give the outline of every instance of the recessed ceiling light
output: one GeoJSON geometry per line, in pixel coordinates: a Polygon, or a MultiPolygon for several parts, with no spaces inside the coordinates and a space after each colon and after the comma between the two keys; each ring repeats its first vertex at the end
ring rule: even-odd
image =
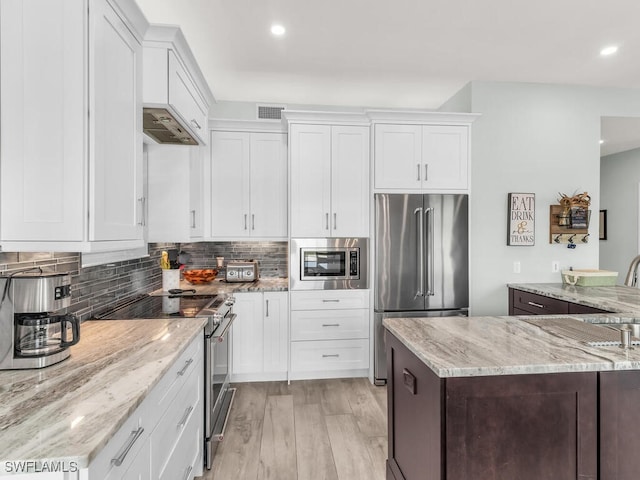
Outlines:
{"type": "Polygon", "coordinates": [[[608,56],[614,54],[618,51],[618,46],[614,45],[603,48],[600,52],[600,55],[604,56],[608,56]]]}
{"type": "Polygon", "coordinates": [[[271,33],[276,36],[281,36],[285,34],[286,30],[283,25],[277,24],[275,24],[271,26],[271,33]]]}

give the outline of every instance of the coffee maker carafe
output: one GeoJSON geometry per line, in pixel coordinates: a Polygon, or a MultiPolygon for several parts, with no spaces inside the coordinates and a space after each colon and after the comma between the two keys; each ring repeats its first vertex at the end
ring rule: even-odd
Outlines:
{"type": "Polygon", "coordinates": [[[77,343],[80,337],[80,325],[76,317],[63,311],[71,304],[71,279],[69,274],[44,274],[20,273],[9,277],[0,277],[0,369],[14,369],[41,368],[62,361],[70,355],[68,347],[77,343]]]}

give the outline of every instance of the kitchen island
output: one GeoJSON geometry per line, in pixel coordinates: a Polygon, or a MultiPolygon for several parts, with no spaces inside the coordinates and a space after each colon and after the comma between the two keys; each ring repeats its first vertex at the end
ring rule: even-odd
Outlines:
{"type": "MultiPolygon", "coordinates": [[[[565,326],[584,326],[585,330],[604,329],[610,333],[610,327],[593,325],[576,316],[552,317],[522,317],[473,317],[384,319],[387,333],[389,416],[389,452],[387,479],[467,480],[475,477],[482,480],[597,479],[635,480],[640,467],[636,451],[640,446],[640,436],[627,423],[635,423],[632,407],[640,402],[640,348],[626,351],[615,346],[601,347],[591,346],[563,333],[565,326]]],[[[619,316],[606,317],[603,313],[599,317],[614,323],[619,316]]],[[[640,321],[640,317],[626,315],[628,321],[640,321]]]]}
{"type": "MultiPolygon", "coordinates": [[[[10,474],[59,471],[61,476],[45,478],[119,478],[117,471],[108,476],[93,466],[101,461],[105,448],[146,401],[145,415],[150,416],[171,398],[149,398],[154,392],[174,394],[173,383],[164,380],[176,369],[186,379],[192,371],[201,378],[202,337],[205,318],[196,319],[87,321],[81,325],[81,342],[71,348],[71,356],[62,362],[44,369],[0,371],[0,477],[10,474]],[[188,356],[189,365],[188,369],[182,365],[182,358],[188,356]]],[[[148,427],[131,451],[130,458],[152,431],[148,427]]],[[[194,414],[201,429],[202,415],[199,409],[194,414]]],[[[126,431],[123,439],[116,439],[124,445],[130,432],[126,431]]],[[[142,420],[135,420],[133,429],[141,427],[142,420]]],[[[104,464],[110,469],[111,458],[108,454],[104,464]]]]}

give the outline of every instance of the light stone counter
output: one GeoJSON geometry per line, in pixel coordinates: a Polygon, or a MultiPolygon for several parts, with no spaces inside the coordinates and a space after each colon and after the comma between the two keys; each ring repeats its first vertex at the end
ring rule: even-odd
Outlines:
{"type": "MultiPolygon", "coordinates": [[[[204,295],[231,294],[237,292],[254,292],[277,291],[288,291],[288,278],[261,278],[254,282],[248,282],[228,283],[222,279],[216,279],[209,284],[197,285],[193,285],[182,279],[180,283],[180,288],[185,290],[190,289],[195,289],[197,294],[204,295]]],[[[151,293],[150,295],[166,295],[169,293],[160,289],[151,293]]]]}
{"type": "Polygon", "coordinates": [[[0,371],[0,475],[5,472],[5,461],[23,460],[75,462],[78,468],[86,468],[192,341],[202,332],[206,319],[179,319],[165,320],[146,320],[87,321],[81,324],[81,341],[71,348],[71,357],[58,364],[43,369],[0,371]]]}
{"type": "Polygon", "coordinates": [[[561,283],[543,283],[539,284],[509,284],[508,287],[523,291],[561,300],[584,305],[596,308],[610,312],[623,313],[631,313],[636,312],[640,313],[640,289],[621,285],[606,287],[584,287],[565,285],[561,283]]]}
{"type": "MultiPolygon", "coordinates": [[[[640,369],[640,348],[626,351],[617,347],[591,347],[584,343],[545,330],[544,326],[537,326],[527,322],[526,317],[487,317],[410,318],[384,319],[384,326],[424,363],[441,378],[499,375],[592,371],[640,369]]],[[[583,316],[562,316],[530,317],[538,323],[545,319],[558,318],[584,320],[583,316]]],[[[609,320],[615,323],[618,317],[612,316],[609,320]]],[[[599,319],[606,320],[601,313],[599,319]]]]}

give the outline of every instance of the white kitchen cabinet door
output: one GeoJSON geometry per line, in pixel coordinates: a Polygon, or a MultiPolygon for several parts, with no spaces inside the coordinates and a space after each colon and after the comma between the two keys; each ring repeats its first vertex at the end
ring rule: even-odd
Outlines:
{"type": "Polygon", "coordinates": [[[169,103],[173,108],[182,118],[184,122],[196,135],[202,144],[206,144],[207,120],[207,110],[205,101],[200,96],[196,86],[190,76],[182,65],[173,51],[169,50],[168,53],[168,97],[169,103]]]}
{"type": "Polygon", "coordinates": [[[147,144],[148,166],[148,236],[150,242],[188,242],[203,236],[202,220],[203,198],[202,199],[203,169],[202,158],[204,147],[195,146],[147,144]]]}
{"type": "Polygon", "coordinates": [[[245,374],[254,374],[263,370],[263,337],[264,333],[263,314],[263,293],[235,293],[234,296],[236,300],[233,309],[237,316],[232,327],[232,375],[245,374]]]}
{"type": "Polygon", "coordinates": [[[422,143],[423,189],[457,189],[464,190],[468,188],[468,137],[469,127],[463,126],[423,125],[422,143]]]}
{"type": "Polygon", "coordinates": [[[250,202],[251,206],[250,231],[250,237],[270,237],[283,238],[287,237],[287,200],[288,196],[287,179],[287,168],[286,135],[275,133],[251,133],[250,146],[250,202]]]}
{"type": "Polygon", "coordinates": [[[89,56],[89,75],[91,88],[90,103],[90,131],[91,147],[89,161],[90,195],[89,240],[94,241],[143,239],[143,202],[141,198],[143,189],[142,152],[142,84],[141,80],[142,64],[142,47],[106,0],[98,0],[91,3],[89,37],[91,48],[89,56]]]}
{"type": "Polygon", "coordinates": [[[211,137],[212,213],[212,237],[244,237],[250,234],[250,134],[243,132],[223,132],[213,131],[211,137]]]}
{"type": "Polygon", "coordinates": [[[331,126],[331,214],[330,218],[331,236],[336,237],[369,237],[369,204],[370,200],[369,189],[369,128],[358,126],[331,126]]]}
{"type": "Polygon", "coordinates": [[[376,124],[374,130],[374,184],[376,189],[389,189],[420,190],[422,186],[423,171],[422,166],[422,127],[418,125],[398,125],[376,124]]]}
{"type": "Polygon", "coordinates": [[[275,373],[279,372],[286,376],[288,365],[288,292],[264,292],[264,358],[263,371],[266,373],[275,373]]]}
{"type": "Polygon", "coordinates": [[[291,236],[296,238],[313,237],[325,237],[330,236],[331,190],[331,126],[321,125],[292,124],[290,128],[291,187],[291,236]]]}

